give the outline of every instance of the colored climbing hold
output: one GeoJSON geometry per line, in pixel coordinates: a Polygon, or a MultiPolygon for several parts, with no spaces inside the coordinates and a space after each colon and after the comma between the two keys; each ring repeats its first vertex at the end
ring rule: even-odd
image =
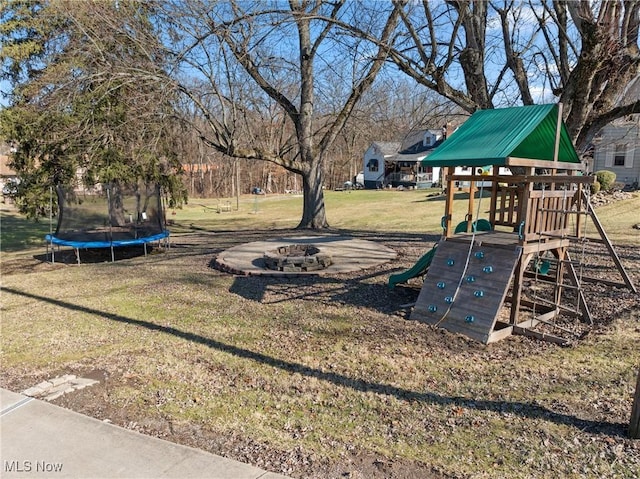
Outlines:
{"type": "Polygon", "coordinates": [[[451,296],[447,296],[446,298],[445,296],[445,301],[447,304],[451,304],[453,301],[453,297],[451,296]]]}
{"type": "Polygon", "coordinates": [[[447,261],[447,265],[450,266],[454,266],[455,262],[454,259],[450,258],[447,261]]]}
{"type": "Polygon", "coordinates": [[[484,296],[484,292],[481,290],[477,290],[474,292],[474,296],[480,298],[484,296]]]}
{"type": "Polygon", "coordinates": [[[493,267],[491,266],[486,266],[483,268],[483,272],[489,274],[493,272],[493,267]]]}
{"type": "Polygon", "coordinates": [[[479,259],[483,259],[484,257],[484,252],[480,251],[479,251],[475,253],[475,257],[479,259]]]}
{"type": "Polygon", "coordinates": [[[428,310],[433,313],[437,311],[437,306],[433,304],[431,304],[428,306],[428,310]]]}
{"type": "Polygon", "coordinates": [[[446,283],[441,281],[437,283],[437,287],[440,289],[444,289],[446,287],[446,283]]]}
{"type": "Polygon", "coordinates": [[[475,321],[475,317],[472,315],[468,315],[465,317],[465,321],[468,323],[473,323],[475,321]]]}
{"type": "Polygon", "coordinates": [[[468,283],[472,283],[476,281],[476,280],[475,276],[471,275],[469,275],[466,279],[466,280],[468,283]]]}

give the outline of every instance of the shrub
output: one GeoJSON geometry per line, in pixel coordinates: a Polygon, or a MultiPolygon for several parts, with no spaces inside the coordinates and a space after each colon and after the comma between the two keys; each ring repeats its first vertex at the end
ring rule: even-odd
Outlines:
{"type": "Polygon", "coordinates": [[[596,177],[601,186],[601,189],[605,191],[609,191],[613,186],[615,182],[616,178],[616,174],[614,172],[607,170],[601,170],[595,173],[596,177]]]}
{"type": "Polygon", "coordinates": [[[601,186],[600,182],[596,180],[591,185],[591,194],[595,194],[599,192],[601,188],[601,186]]]}

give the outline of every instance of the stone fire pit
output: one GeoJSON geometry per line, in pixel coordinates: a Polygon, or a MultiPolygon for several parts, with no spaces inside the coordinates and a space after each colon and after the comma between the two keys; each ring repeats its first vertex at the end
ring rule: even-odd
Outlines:
{"type": "Polygon", "coordinates": [[[350,273],[379,265],[390,261],[397,257],[396,252],[380,243],[343,236],[327,234],[320,236],[302,236],[272,239],[241,244],[229,248],[218,254],[213,263],[214,268],[236,275],[283,277],[295,277],[307,275],[333,275],[341,273],[350,273]],[[305,250],[310,253],[315,252],[316,259],[308,258],[298,266],[290,258],[312,256],[298,251],[292,255],[291,246],[295,246],[316,248],[305,250]],[[318,262],[318,254],[325,257],[324,264],[329,266],[314,270],[308,267],[314,262],[318,262]],[[287,269],[285,270],[285,260],[281,264],[282,256],[287,256],[287,269]],[[265,266],[267,262],[274,265],[272,270],[265,266]]]}
{"type": "Polygon", "coordinates": [[[311,244],[293,244],[291,245],[281,246],[276,249],[265,252],[263,258],[266,268],[270,270],[286,272],[302,272],[322,270],[326,268],[332,264],[332,259],[330,255],[323,253],[315,246],[311,244]]]}

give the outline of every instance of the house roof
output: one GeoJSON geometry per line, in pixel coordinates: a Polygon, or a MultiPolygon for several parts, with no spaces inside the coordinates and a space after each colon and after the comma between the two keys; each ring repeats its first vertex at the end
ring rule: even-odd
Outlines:
{"type": "Polygon", "coordinates": [[[428,151],[424,151],[419,153],[399,153],[394,156],[390,159],[396,162],[416,162],[421,161],[426,158],[429,153],[428,151]]]}
{"type": "Polygon", "coordinates": [[[383,156],[389,156],[394,155],[397,153],[401,146],[400,142],[373,142],[373,146],[379,149],[383,156]]]}
{"type": "Polygon", "coordinates": [[[441,130],[416,130],[408,133],[401,142],[374,142],[372,145],[377,148],[386,160],[398,162],[417,162],[422,160],[440,144],[442,143],[442,134],[441,130]],[[424,144],[424,139],[427,132],[431,133],[436,139],[435,144],[427,145],[424,144]]]}
{"type": "Polygon", "coordinates": [[[429,129],[427,130],[421,130],[413,131],[407,134],[399,148],[398,156],[405,155],[414,155],[420,153],[429,152],[442,142],[442,130],[433,130],[429,129]],[[424,140],[427,133],[429,133],[436,141],[432,144],[425,144],[424,140]]]}
{"type": "MultiPolygon", "coordinates": [[[[553,162],[557,124],[558,106],[554,104],[536,105],[477,111],[444,142],[421,163],[425,166],[483,166],[487,165],[506,166],[512,165],[511,159],[543,160],[553,162]]],[[[562,121],[560,130],[560,139],[558,151],[558,163],[581,163],[562,121]]]]}

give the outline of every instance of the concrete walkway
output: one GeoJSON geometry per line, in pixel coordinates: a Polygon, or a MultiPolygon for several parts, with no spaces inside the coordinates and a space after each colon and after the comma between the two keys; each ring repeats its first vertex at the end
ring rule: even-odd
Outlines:
{"type": "Polygon", "coordinates": [[[285,476],[264,471],[258,468],[192,448],[144,435],[61,408],[52,404],[0,388],[0,475],[3,479],[14,478],[79,478],[86,479],[103,478],[108,479],[131,478],[283,479],[285,476]]]}

